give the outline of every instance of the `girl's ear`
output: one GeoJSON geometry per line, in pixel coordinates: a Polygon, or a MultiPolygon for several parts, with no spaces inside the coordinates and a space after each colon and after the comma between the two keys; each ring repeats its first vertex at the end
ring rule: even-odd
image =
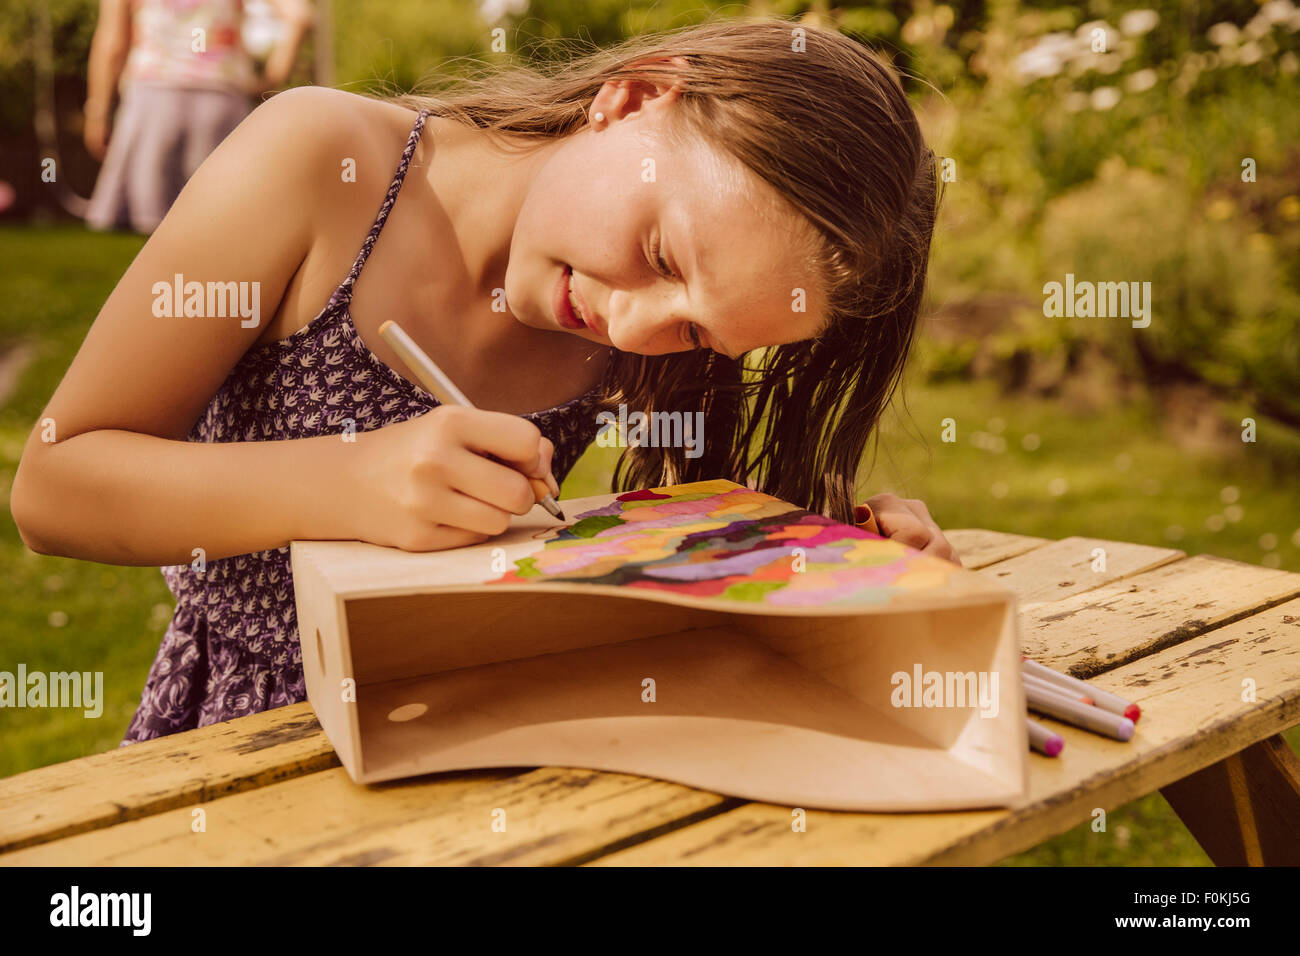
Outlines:
{"type": "Polygon", "coordinates": [[[634,67],[652,67],[662,64],[669,65],[676,68],[671,75],[666,75],[662,81],[656,81],[653,85],[659,96],[671,90],[680,93],[685,87],[685,73],[689,67],[689,63],[686,57],[678,55],[648,58],[637,62],[634,67]]]}
{"type": "MultiPolygon", "coordinates": [[[[685,89],[685,77],[665,75],[662,79],[647,80],[635,79],[621,79],[607,81],[598,92],[589,111],[590,116],[600,111],[606,121],[615,121],[639,112],[644,108],[658,109],[669,108],[685,89]]],[[[635,62],[634,68],[669,64],[684,71],[689,65],[685,57],[675,55],[651,58],[635,62]]]]}

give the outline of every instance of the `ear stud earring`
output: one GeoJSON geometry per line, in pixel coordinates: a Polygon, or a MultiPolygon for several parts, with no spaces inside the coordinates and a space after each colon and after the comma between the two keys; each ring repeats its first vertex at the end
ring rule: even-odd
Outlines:
{"type": "Polygon", "coordinates": [[[600,122],[604,120],[604,116],[603,112],[596,112],[593,117],[594,122],[600,122]]]}

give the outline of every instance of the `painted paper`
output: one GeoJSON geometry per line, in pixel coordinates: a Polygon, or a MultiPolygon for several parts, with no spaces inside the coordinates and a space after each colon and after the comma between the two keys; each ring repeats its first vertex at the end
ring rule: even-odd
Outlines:
{"type": "Polygon", "coordinates": [[[514,562],[514,568],[488,583],[578,582],[658,591],[771,606],[854,605],[887,603],[895,593],[942,587],[955,566],[858,528],[829,520],[773,497],[724,481],[706,481],[622,494],[603,507],[579,513],[572,524],[545,541],[541,549],[514,562]]]}

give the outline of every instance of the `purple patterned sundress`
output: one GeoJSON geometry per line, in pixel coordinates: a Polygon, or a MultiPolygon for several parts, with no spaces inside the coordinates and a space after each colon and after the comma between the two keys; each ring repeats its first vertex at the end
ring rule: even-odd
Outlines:
{"type": "MultiPolygon", "coordinates": [[[[141,702],[122,741],[122,746],[306,700],[288,546],[206,562],[202,574],[187,564],[160,569],[178,604],[143,688],[141,702]]],[[[290,337],[253,348],[240,359],[188,436],[189,441],[226,442],[291,439],[342,433],[349,418],[358,432],[376,429],[424,414],[440,403],[379,360],[361,340],[352,323],[349,307],[353,288],[397,198],[429,111],[420,112],[376,219],[349,272],[318,316],[290,337]]],[[[555,446],[553,474],[561,482],[597,433],[596,387],[580,396],[554,408],[525,415],[555,446]]]]}

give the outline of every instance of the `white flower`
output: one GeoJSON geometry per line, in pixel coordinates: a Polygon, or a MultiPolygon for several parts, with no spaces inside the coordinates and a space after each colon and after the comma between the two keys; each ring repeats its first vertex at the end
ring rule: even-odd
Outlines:
{"type": "Polygon", "coordinates": [[[1292,52],[1288,51],[1279,58],[1278,65],[1279,69],[1284,73],[1288,75],[1295,75],[1300,69],[1300,59],[1292,52]]]}
{"type": "Polygon", "coordinates": [[[1216,45],[1223,46],[1235,44],[1240,36],[1237,26],[1229,22],[1219,22],[1210,27],[1207,33],[1207,38],[1216,45]]]}
{"type": "Polygon", "coordinates": [[[1115,86],[1102,86],[1092,91],[1090,101],[1092,108],[1098,111],[1106,111],[1117,105],[1121,98],[1121,91],[1115,86]]]}
{"type": "Polygon", "coordinates": [[[1082,49],[1094,52],[1107,52],[1116,48],[1120,37],[1116,30],[1103,20],[1095,20],[1080,25],[1075,32],[1075,36],[1082,49]],[[1102,50],[1093,50],[1092,46],[1096,30],[1105,36],[1102,50]]]}
{"type": "Polygon", "coordinates": [[[1269,33],[1271,29],[1271,25],[1262,15],[1258,14],[1249,21],[1248,21],[1242,32],[1246,36],[1252,39],[1258,39],[1269,33]]]}
{"type": "Polygon", "coordinates": [[[1256,15],[1260,17],[1269,23],[1275,25],[1284,23],[1290,20],[1295,10],[1294,5],[1288,0],[1271,0],[1263,4],[1256,15]]]}
{"type": "Polygon", "coordinates": [[[1039,38],[1038,42],[1015,59],[1014,68],[1022,84],[1030,83],[1039,78],[1054,76],[1060,73],[1065,63],[1072,56],[1074,43],[1071,37],[1064,33],[1051,33],[1039,38]]]}
{"type": "Polygon", "coordinates": [[[1040,78],[1054,76],[1060,73],[1064,60],[1056,49],[1039,44],[1016,57],[1014,68],[1022,83],[1027,83],[1040,78]]]}
{"type": "Polygon", "coordinates": [[[1126,89],[1132,93],[1144,92],[1154,87],[1157,81],[1157,72],[1153,69],[1147,68],[1136,72],[1128,77],[1125,82],[1126,89]]]}
{"type": "MultiPolygon", "coordinates": [[[[1156,11],[1149,9],[1140,9],[1127,12],[1120,17],[1119,29],[1125,36],[1139,36],[1149,32],[1159,23],[1159,16],[1156,11]]],[[[1286,2],[1286,0],[1279,0],[1279,2],[1286,2]]]]}
{"type": "Polygon", "coordinates": [[[480,16],[488,23],[496,23],[502,19],[508,14],[515,15],[522,15],[528,8],[528,0],[480,0],[479,7],[480,16]]]}
{"type": "Polygon", "coordinates": [[[1062,56],[1068,56],[1074,50],[1075,40],[1070,34],[1063,32],[1055,32],[1043,35],[1035,47],[1052,51],[1062,56]]]}
{"type": "Polygon", "coordinates": [[[1259,61],[1263,57],[1263,52],[1259,44],[1252,40],[1242,45],[1238,51],[1238,62],[1243,65],[1251,65],[1259,61]]]}

